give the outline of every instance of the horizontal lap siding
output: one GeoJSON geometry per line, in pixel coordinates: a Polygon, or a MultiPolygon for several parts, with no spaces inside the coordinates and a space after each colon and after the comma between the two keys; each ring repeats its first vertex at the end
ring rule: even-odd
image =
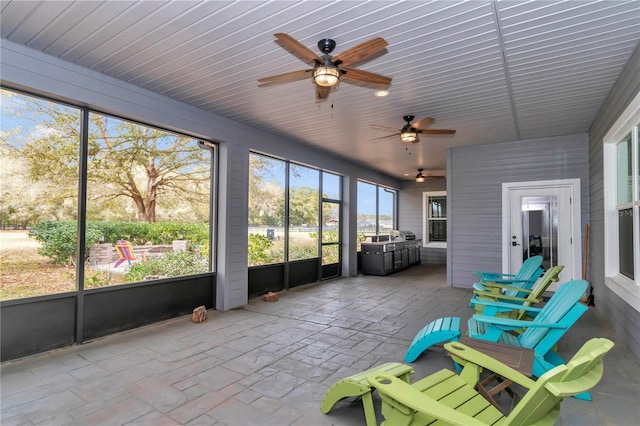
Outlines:
{"type": "Polygon", "coordinates": [[[582,228],[587,220],[588,191],[587,134],[567,136],[466,147],[452,148],[449,154],[450,191],[449,195],[450,245],[449,269],[451,286],[470,287],[476,278],[472,271],[502,271],[502,183],[577,178],[581,179],[582,213],[582,228]]]}
{"type": "MultiPolygon", "coordinates": [[[[423,220],[423,208],[422,204],[423,192],[446,191],[446,181],[443,179],[435,179],[433,180],[428,180],[424,183],[406,182],[399,194],[398,203],[399,207],[398,222],[399,229],[405,230],[409,230],[415,233],[417,239],[423,239],[424,227],[423,220]]],[[[446,264],[446,248],[429,248],[422,246],[420,250],[421,263],[432,264],[446,264]]]]}
{"type": "Polygon", "coordinates": [[[603,138],[620,115],[640,90],[640,46],[639,46],[616,83],[604,104],[592,126],[589,135],[589,174],[590,178],[589,199],[590,224],[589,247],[589,281],[594,288],[595,304],[598,310],[609,323],[618,335],[629,347],[636,357],[640,361],[640,313],[607,287],[604,282],[605,271],[604,266],[605,257],[604,248],[604,202],[603,179],[603,138]]]}

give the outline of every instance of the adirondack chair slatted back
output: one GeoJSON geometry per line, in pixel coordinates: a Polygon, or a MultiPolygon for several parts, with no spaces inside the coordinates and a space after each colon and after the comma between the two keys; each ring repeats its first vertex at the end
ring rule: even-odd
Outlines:
{"type": "Polygon", "coordinates": [[[129,241],[125,240],[118,240],[116,245],[116,249],[120,259],[125,260],[134,260],[136,259],[134,255],[132,245],[129,241]]]}
{"type": "MultiPolygon", "coordinates": [[[[532,256],[524,262],[512,284],[513,286],[527,288],[531,288],[533,284],[530,281],[535,280],[541,276],[544,272],[542,266],[543,256],[532,256]]],[[[508,296],[522,297],[526,297],[527,294],[516,290],[507,290],[503,293],[508,296]]]]}
{"type": "MultiPolygon", "coordinates": [[[[525,260],[516,274],[509,278],[510,286],[526,288],[530,288],[533,284],[532,280],[535,280],[543,274],[544,270],[541,265],[542,265],[543,260],[542,256],[536,255],[525,260]]],[[[493,280],[502,278],[502,275],[498,273],[479,273],[482,275],[481,282],[491,282],[493,280]]],[[[516,290],[507,290],[503,293],[508,296],[521,297],[526,297],[526,294],[516,290]]]]}
{"type": "Polygon", "coordinates": [[[523,306],[531,306],[535,304],[550,285],[550,284],[559,280],[559,275],[562,271],[564,269],[564,265],[557,265],[550,268],[539,278],[531,289],[531,293],[527,296],[527,300],[523,302],[523,306]]]}
{"type": "MultiPolygon", "coordinates": [[[[510,277],[515,280],[527,279],[533,271],[537,268],[541,267],[543,260],[542,256],[536,255],[537,256],[532,256],[525,260],[520,267],[518,272],[514,275],[510,277]]],[[[482,276],[482,280],[486,281],[490,281],[492,277],[495,278],[500,278],[504,276],[504,274],[497,272],[475,272],[482,276]]]]}
{"type": "Polygon", "coordinates": [[[563,397],[575,395],[593,388],[599,381],[603,374],[603,357],[615,344],[606,338],[594,338],[585,343],[579,351],[564,365],[557,366],[541,376],[511,412],[507,418],[507,424],[516,425],[533,424],[544,419],[549,421],[540,424],[554,424],[556,415],[553,411],[558,409],[563,397]]]}
{"type": "Polygon", "coordinates": [[[534,319],[532,323],[563,324],[564,328],[530,327],[519,336],[518,340],[521,346],[525,348],[536,348],[540,353],[545,353],[558,341],[560,337],[566,333],[571,326],[588,308],[578,301],[584,294],[588,287],[588,283],[584,280],[574,280],[561,285],[534,319]],[[547,345],[549,347],[541,347],[547,345]]]}

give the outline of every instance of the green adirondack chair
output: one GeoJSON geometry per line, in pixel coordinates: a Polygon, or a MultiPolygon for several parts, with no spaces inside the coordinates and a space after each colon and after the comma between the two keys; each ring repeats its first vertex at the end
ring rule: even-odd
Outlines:
{"type": "Polygon", "coordinates": [[[526,310],[520,309],[516,307],[500,305],[493,305],[487,302],[503,302],[515,305],[525,306],[532,306],[540,302],[543,294],[551,284],[559,280],[559,275],[564,268],[564,265],[558,265],[548,269],[536,282],[530,290],[508,286],[502,287],[505,289],[514,289],[526,293],[527,297],[510,296],[505,294],[482,290],[475,290],[470,302],[470,307],[474,308],[478,314],[505,317],[516,319],[526,319],[528,314],[526,310]]]}
{"type": "Polygon", "coordinates": [[[569,362],[551,369],[535,381],[488,356],[458,342],[446,343],[445,347],[454,357],[464,363],[464,368],[460,376],[446,368],[413,383],[408,383],[391,375],[379,371],[368,376],[368,383],[377,390],[382,400],[382,415],[386,418],[382,425],[392,426],[439,424],[468,426],[477,425],[554,425],[559,417],[561,403],[564,397],[586,392],[597,384],[603,375],[603,356],[615,345],[609,339],[595,338],[585,343],[569,362]],[[487,369],[523,387],[527,391],[507,416],[475,390],[481,369],[487,369]]]}
{"type": "Polygon", "coordinates": [[[390,362],[340,380],[333,384],[326,392],[321,403],[321,410],[323,414],[327,414],[340,401],[346,398],[361,398],[366,422],[367,426],[373,426],[377,425],[376,415],[372,395],[374,389],[368,382],[367,377],[372,374],[384,374],[399,378],[407,383],[410,383],[410,375],[414,372],[413,368],[407,365],[395,362],[390,362]]]}
{"type": "Polygon", "coordinates": [[[516,274],[506,274],[495,272],[476,271],[473,273],[481,276],[480,281],[473,284],[474,290],[504,294],[508,296],[526,297],[526,293],[522,289],[530,289],[545,270],[542,267],[543,258],[539,255],[528,258],[525,260],[516,274]],[[505,290],[505,286],[511,286],[505,290]]]}

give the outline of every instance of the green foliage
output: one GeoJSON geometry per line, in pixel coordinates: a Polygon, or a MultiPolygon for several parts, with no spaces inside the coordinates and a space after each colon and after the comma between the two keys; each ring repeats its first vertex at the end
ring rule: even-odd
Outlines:
{"type": "MultiPolygon", "coordinates": [[[[291,188],[289,198],[289,223],[293,226],[298,226],[308,224],[315,224],[318,220],[318,190],[313,188],[305,187],[298,188],[291,188]]],[[[282,211],[282,216],[284,216],[284,211],[282,211]]]]}
{"type": "MultiPolygon", "coordinates": [[[[323,243],[332,242],[338,242],[339,240],[339,236],[338,231],[323,231],[322,234],[322,241],[323,243]]],[[[314,232],[309,234],[310,238],[317,239],[318,235],[319,234],[314,232]]]]}
{"type": "Polygon", "coordinates": [[[187,250],[188,251],[173,251],[164,253],[161,258],[155,258],[132,265],[124,276],[125,282],[133,282],[142,281],[145,276],[151,275],[156,276],[175,277],[203,273],[208,271],[208,264],[206,259],[199,252],[187,250]]]}
{"type": "MultiPolygon", "coordinates": [[[[86,226],[86,237],[85,252],[88,257],[89,247],[100,242],[115,244],[119,240],[124,239],[130,241],[135,245],[150,244],[158,245],[162,244],[169,245],[175,240],[184,239],[189,241],[192,247],[207,248],[199,254],[204,255],[208,254],[209,228],[207,223],[158,223],[136,222],[88,222],[86,226]]],[[[43,256],[50,258],[56,264],[76,264],[77,230],[77,223],[73,221],[43,221],[32,226],[28,235],[41,243],[38,253],[43,256]]]]}
{"type": "Polygon", "coordinates": [[[154,245],[165,244],[170,244],[175,240],[188,240],[191,245],[208,245],[209,235],[209,230],[208,223],[176,223],[160,222],[156,223],[138,222],[90,222],[102,230],[103,242],[111,243],[115,244],[119,240],[124,239],[130,241],[135,245],[139,245],[150,244],[154,245]]]}
{"type": "Polygon", "coordinates": [[[299,244],[293,245],[289,245],[289,260],[296,260],[313,258],[318,257],[317,243],[313,242],[305,245],[299,244]]]}
{"type": "Polygon", "coordinates": [[[89,275],[85,277],[85,281],[84,286],[86,289],[90,288],[94,288],[107,286],[111,284],[111,277],[110,273],[106,272],[98,272],[89,275]]]}
{"type": "MultiPolygon", "coordinates": [[[[43,221],[32,226],[28,233],[29,237],[36,239],[41,245],[37,252],[41,255],[50,258],[55,264],[77,264],[76,254],[77,240],[77,223],[74,221],[43,221]]],[[[86,252],[90,246],[97,243],[100,239],[102,234],[99,230],[94,227],[87,225],[85,247],[86,252]]]]}
{"type": "Polygon", "coordinates": [[[267,264],[272,262],[272,256],[270,256],[270,250],[273,246],[273,241],[266,236],[252,233],[248,238],[248,262],[249,266],[255,266],[267,264]]]}
{"type": "Polygon", "coordinates": [[[339,260],[339,246],[335,245],[333,246],[324,246],[323,248],[323,252],[322,261],[324,265],[329,264],[337,263],[339,260]]]}

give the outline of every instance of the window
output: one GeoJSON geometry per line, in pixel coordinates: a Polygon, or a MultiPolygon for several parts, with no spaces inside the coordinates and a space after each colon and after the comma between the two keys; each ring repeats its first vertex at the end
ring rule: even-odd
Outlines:
{"type": "Polygon", "coordinates": [[[283,262],[284,258],[285,216],[285,194],[286,162],[281,160],[257,154],[250,154],[249,175],[249,190],[248,194],[249,200],[248,210],[249,228],[248,265],[253,266],[283,262]]]}
{"type": "Polygon", "coordinates": [[[640,93],[614,125],[604,139],[604,186],[605,208],[605,283],[617,294],[633,306],[636,310],[640,311],[640,131],[640,93]]]}
{"type": "Polygon", "coordinates": [[[85,288],[143,281],[209,272],[209,237],[212,153],[194,138],[165,131],[161,129],[102,114],[91,112],[89,116],[89,137],[87,162],[86,239],[91,242],[89,257],[90,270],[85,273],[85,288]],[[105,261],[101,243],[105,243],[108,250],[116,249],[116,262],[105,261]]]}
{"type": "Polygon", "coordinates": [[[288,235],[289,241],[289,260],[298,260],[318,257],[318,236],[319,228],[318,224],[319,204],[319,180],[320,172],[316,169],[296,164],[290,164],[289,171],[289,231],[288,235]]]}
{"type": "Polygon", "coordinates": [[[367,239],[375,239],[379,235],[389,235],[390,231],[396,228],[396,209],[397,191],[378,185],[361,181],[357,182],[357,227],[358,237],[357,250],[360,251],[360,245],[367,239]]]}
{"type": "Polygon", "coordinates": [[[423,193],[423,216],[424,220],[423,233],[423,243],[425,247],[440,248],[446,248],[447,236],[447,195],[443,190],[438,192],[427,192],[423,193]]]}
{"type": "Polygon", "coordinates": [[[210,240],[212,213],[212,187],[214,144],[119,118],[2,88],[0,92],[2,103],[0,170],[3,190],[1,196],[0,259],[1,300],[38,296],[122,284],[203,273],[212,270],[210,240]],[[84,247],[78,248],[78,225],[84,226],[84,247]],[[87,113],[88,125],[84,130],[81,117],[87,113]],[[80,195],[78,188],[86,188],[86,198],[80,195]],[[84,280],[78,278],[78,269],[83,272],[84,280]]]}
{"type": "Polygon", "coordinates": [[[248,240],[248,266],[258,266],[307,259],[318,258],[321,244],[323,261],[337,264],[340,244],[339,229],[342,178],[338,175],[306,166],[256,153],[250,153],[249,161],[248,240]],[[325,254],[328,250],[333,250],[330,256],[325,254]],[[322,182],[322,196],[319,195],[322,182]]]}
{"type": "Polygon", "coordinates": [[[0,241],[0,279],[2,283],[0,299],[5,300],[75,291],[77,287],[75,265],[78,194],[80,132],[81,110],[57,103],[11,91],[2,89],[0,129],[2,133],[0,156],[0,180],[2,184],[0,195],[1,220],[0,241]]]}

